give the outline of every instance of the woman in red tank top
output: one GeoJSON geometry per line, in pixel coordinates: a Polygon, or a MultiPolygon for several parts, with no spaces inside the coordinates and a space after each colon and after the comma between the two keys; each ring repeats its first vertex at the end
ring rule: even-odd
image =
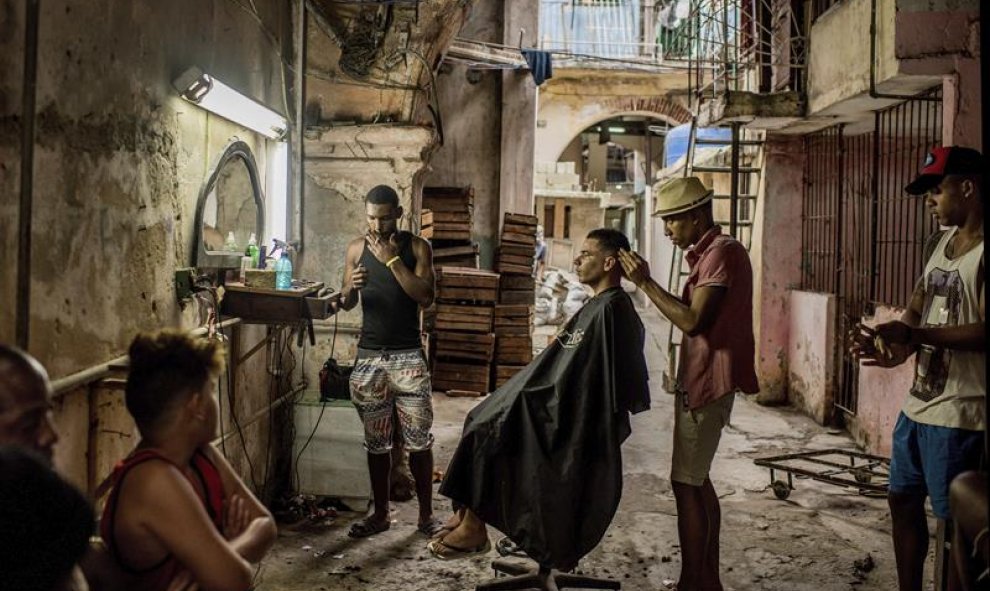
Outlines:
{"type": "Polygon", "coordinates": [[[164,591],[181,587],[183,582],[194,583],[202,589],[244,591],[252,586],[252,563],[260,560],[275,541],[276,529],[271,515],[243,483],[220,453],[209,442],[216,437],[219,411],[215,397],[216,378],[223,365],[220,343],[192,338],[177,332],[168,331],[137,337],[130,347],[130,368],[126,390],[126,404],[143,438],[135,452],[118,464],[112,477],[113,488],[105,505],[100,533],[127,589],[147,591],[164,591]]]}

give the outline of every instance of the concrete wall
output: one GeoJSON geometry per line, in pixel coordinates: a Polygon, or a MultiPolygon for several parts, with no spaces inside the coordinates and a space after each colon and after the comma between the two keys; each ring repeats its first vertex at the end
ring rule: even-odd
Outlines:
{"type": "MultiPolygon", "coordinates": [[[[50,2],[42,3],[37,91],[33,239],[31,278],[30,351],[58,378],[121,355],[136,332],[166,326],[193,327],[199,320],[193,308],[181,309],[173,287],[173,269],[190,265],[196,199],[210,167],[231,139],[238,136],[254,150],[263,184],[267,178],[270,141],[179,99],[171,80],[189,65],[198,65],[231,86],[281,112],[286,112],[278,50],[289,56],[292,51],[274,47],[255,19],[232,3],[183,1],[165,3],[148,1],[50,2]]],[[[21,1],[0,1],[4,29],[0,39],[0,210],[0,255],[4,270],[0,295],[0,340],[12,341],[14,260],[17,242],[15,201],[19,188],[19,136],[24,21],[21,1]]],[[[63,431],[58,463],[82,486],[100,475],[91,472],[117,458],[95,453],[89,465],[83,460],[90,444],[88,408],[99,394],[83,388],[60,400],[57,419],[63,431]]],[[[237,411],[252,415],[269,405],[263,364],[236,390],[237,411]]],[[[257,1],[260,18],[279,40],[291,40],[289,4],[272,0],[257,1]]],[[[246,330],[233,338],[244,350],[265,337],[262,331],[246,330]]],[[[258,421],[245,432],[248,441],[267,441],[268,421],[258,421]]],[[[255,448],[249,450],[256,466],[263,466],[266,457],[255,448]]],[[[100,429],[127,432],[130,424],[103,424],[100,429]]],[[[239,444],[227,450],[240,455],[239,444]]]]}
{"type": "Polygon", "coordinates": [[[801,225],[794,222],[801,217],[804,165],[803,145],[801,140],[775,140],[767,142],[764,148],[765,165],[760,187],[750,252],[754,270],[754,329],[757,346],[756,365],[761,387],[760,400],[767,402],[781,402],[786,400],[788,373],[787,365],[790,329],[790,290],[801,283],[801,255],[799,247],[781,247],[781,245],[801,245],[801,225]]]}
{"type": "Polygon", "coordinates": [[[536,214],[541,225],[543,225],[548,236],[550,231],[545,218],[545,207],[549,205],[554,206],[559,200],[561,204],[560,210],[567,206],[571,207],[570,226],[569,236],[552,236],[556,238],[568,238],[574,241],[578,247],[589,231],[604,226],[604,214],[605,210],[601,208],[598,199],[580,198],[560,198],[536,196],[536,214]]]}
{"type": "MultiPolygon", "coordinates": [[[[444,65],[437,79],[440,109],[444,117],[445,142],[431,157],[429,170],[424,177],[425,186],[473,186],[475,195],[475,203],[472,237],[481,246],[481,266],[492,269],[499,228],[500,174],[502,119],[501,99],[502,75],[498,70],[470,70],[463,65],[444,65]]],[[[475,2],[459,35],[464,38],[501,44],[503,18],[502,7],[499,3],[475,2]]]]}
{"type": "Polygon", "coordinates": [[[834,295],[793,290],[790,294],[788,361],[788,383],[789,397],[792,404],[823,425],[830,420],[833,407],[835,381],[834,377],[835,329],[836,301],[834,295]]]}
{"type": "MultiPolygon", "coordinates": [[[[502,76],[500,187],[499,224],[505,212],[532,214],[534,209],[533,178],[534,164],[538,161],[535,151],[538,90],[529,70],[504,70],[502,76]]],[[[540,0],[515,0],[504,4],[502,43],[507,46],[538,47],[540,0]]]]}
{"type": "MultiPolygon", "coordinates": [[[[981,140],[978,129],[981,94],[979,68],[979,3],[974,0],[929,1],[925,0],[877,0],[876,92],[899,95],[911,95],[944,83],[946,103],[945,118],[946,142],[979,147],[981,140]]],[[[851,0],[838,5],[821,16],[812,27],[808,63],[808,114],[835,117],[833,123],[871,120],[871,111],[895,104],[898,99],[870,98],[869,91],[871,53],[870,38],[871,0],[851,0]]]]}
{"type": "MultiPolygon", "coordinates": [[[[856,442],[868,452],[886,456],[890,455],[893,428],[913,381],[915,357],[913,356],[900,366],[890,369],[860,366],[858,383],[859,393],[856,416],[848,418],[848,427],[856,442]]],[[[900,308],[878,306],[873,317],[863,318],[863,322],[870,326],[893,320],[899,319],[904,310],[900,308]]]]}

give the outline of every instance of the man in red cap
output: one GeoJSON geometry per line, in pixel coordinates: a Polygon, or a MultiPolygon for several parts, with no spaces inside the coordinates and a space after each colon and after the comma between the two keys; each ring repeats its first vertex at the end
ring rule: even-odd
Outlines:
{"type": "Polygon", "coordinates": [[[984,447],[986,388],[985,372],[983,222],[982,187],[983,156],[975,150],[958,147],[934,148],[929,154],[918,177],[905,188],[906,193],[923,196],[930,211],[945,230],[933,236],[925,250],[928,254],[923,274],[901,319],[870,328],[860,324],[850,333],[850,352],[870,366],[895,367],[916,353],[915,379],[894,427],[888,501],[892,519],[892,532],[900,591],[921,591],[929,538],[924,499],[930,497],[933,513],[941,520],[949,519],[949,487],[955,476],[978,467],[984,447]]]}
{"type": "Polygon", "coordinates": [[[660,312],[683,333],[677,376],[673,446],[670,479],[677,506],[678,534],[682,552],[681,572],[678,582],[666,581],[665,586],[686,591],[721,591],[719,560],[720,505],[709,474],[723,428],[728,424],[736,392],[753,393],[760,391],[755,370],[755,343],[752,321],[753,276],[748,251],[739,241],[723,233],[713,219],[712,202],[713,194],[696,176],[672,180],[659,188],[656,214],[663,218],[665,234],[676,247],[683,249],[691,270],[681,296],[669,292],[651,279],[648,264],[635,252],[621,251],[618,258],[628,278],[643,290],[660,312]]]}

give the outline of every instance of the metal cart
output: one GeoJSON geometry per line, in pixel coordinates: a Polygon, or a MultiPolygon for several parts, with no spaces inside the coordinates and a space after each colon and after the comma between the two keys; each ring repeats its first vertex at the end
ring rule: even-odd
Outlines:
{"type": "Polygon", "coordinates": [[[787,499],[794,488],[793,479],[810,479],[840,486],[855,488],[860,494],[868,496],[885,497],[888,489],[890,459],[851,450],[834,448],[754,459],[755,465],[769,468],[771,488],[775,496],[781,500],[787,499]],[[777,471],[786,473],[786,481],[777,478],[777,471]]]}

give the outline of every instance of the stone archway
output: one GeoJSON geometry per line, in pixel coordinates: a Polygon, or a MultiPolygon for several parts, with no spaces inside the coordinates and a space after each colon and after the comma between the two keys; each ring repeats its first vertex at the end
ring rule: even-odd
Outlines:
{"type": "Polygon", "coordinates": [[[604,120],[621,115],[639,115],[666,121],[674,125],[690,122],[691,112],[679,101],[666,96],[637,96],[613,97],[603,101],[578,104],[568,101],[551,99],[541,103],[538,117],[539,121],[536,142],[536,162],[555,162],[577,135],[586,129],[604,120]]]}

